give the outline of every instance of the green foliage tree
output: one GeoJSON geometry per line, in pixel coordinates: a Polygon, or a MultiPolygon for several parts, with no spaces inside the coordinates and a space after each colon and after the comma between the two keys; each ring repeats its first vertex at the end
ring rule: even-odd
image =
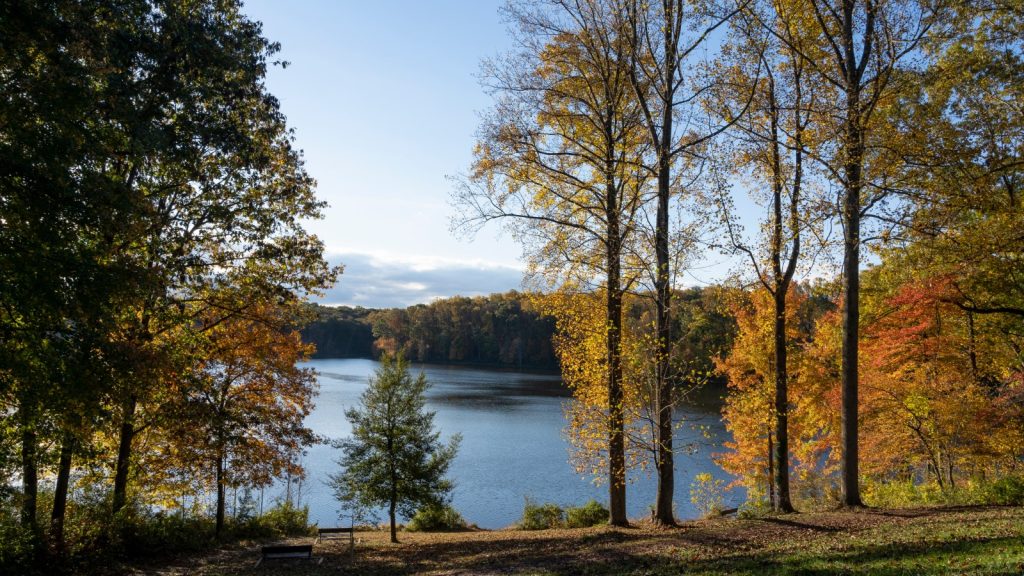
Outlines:
{"type": "Polygon", "coordinates": [[[243,16],[240,2],[127,0],[119,2],[57,0],[43,3],[18,0],[0,6],[0,423],[5,439],[0,466],[21,468],[20,505],[23,526],[41,540],[37,486],[57,468],[49,535],[53,549],[61,551],[72,470],[113,469],[113,511],[125,505],[132,471],[140,469],[138,433],[167,431],[174,381],[193,367],[188,349],[205,330],[246,314],[254,301],[292,305],[330,282],[337,272],[322,259],[322,243],[303,229],[303,220],[318,217],[321,207],[275,98],[267,92],[264,79],[278,46],[265,38],[260,24],[243,16]]]}
{"type": "Polygon", "coordinates": [[[346,417],[352,425],[352,436],[336,444],[344,453],[339,461],[342,471],[331,476],[330,483],[338,499],[349,508],[362,509],[387,506],[390,523],[391,542],[397,542],[396,514],[412,517],[420,506],[444,504],[454,484],[445,477],[462,437],[454,434],[447,443],[440,442],[440,433],[433,428],[434,413],[425,410],[425,392],[429,385],[423,373],[414,378],[410,373],[407,360],[399,354],[394,356],[385,355],[380,366],[361,397],[360,405],[346,410],[346,417]]]}

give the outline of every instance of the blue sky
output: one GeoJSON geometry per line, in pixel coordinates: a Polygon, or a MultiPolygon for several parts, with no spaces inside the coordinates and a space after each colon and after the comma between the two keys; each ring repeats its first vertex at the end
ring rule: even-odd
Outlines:
{"type": "MultiPolygon", "coordinates": [[[[318,180],[318,195],[329,203],[324,219],[307,226],[326,243],[330,261],[346,265],[338,284],[321,299],[322,303],[380,307],[405,306],[451,295],[478,295],[521,288],[521,248],[495,226],[482,230],[472,241],[450,233],[450,182],[445,178],[468,169],[479,113],[492,104],[475,77],[482,59],[508,51],[513,45],[498,10],[504,0],[334,0],[248,0],[244,12],[263,23],[266,37],[283,45],[280,57],[291,64],[286,68],[272,67],[267,80],[268,89],[277,96],[306,158],[308,172],[318,180]]],[[[724,276],[729,266],[713,255],[710,262],[699,263],[680,280],[688,286],[724,276]]]]}
{"type": "Polygon", "coordinates": [[[318,195],[330,204],[323,220],[308,225],[326,243],[331,260],[347,266],[338,284],[323,300],[328,303],[368,306],[402,306],[442,296],[483,294],[520,287],[520,248],[496,228],[483,230],[472,242],[450,234],[449,182],[444,177],[464,171],[469,165],[478,115],[490,102],[475,78],[481,59],[509,49],[509,39],[498,13],[499,1],[306,1],[252,0],[244,5],[247,15],[263,22],[265,36],[282,44],[281,58],[291,63],[287,68],[273,67],[267,81],[270,92],[277,96],[307,160],[307,170],[318,180],[318,195]]]}

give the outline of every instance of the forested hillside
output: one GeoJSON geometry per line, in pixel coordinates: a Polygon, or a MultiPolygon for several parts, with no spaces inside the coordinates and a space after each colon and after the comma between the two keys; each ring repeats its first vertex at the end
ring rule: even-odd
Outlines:
{"type": "Polygon", "coordinates": [[[314,358],[370,358],[375,356],[372,326],[369,316],[377,311],[358,307],[354,308],[345,306],[324,306],[310,303],[309,307],[314,316],[313,320],[300,331],[304,342],[310,343],[315,346],[314,358]]]}
{"type": "MultiPolygon", "coordinates": [[[[315,346],[314,358],[376,358],[384,351],[404,350],[412,361],[428,363],[461,363],[537,369],[559,369],[553,342],[556,332],[553,318],[542,313],[537,306],[544,296],[511,292],[480,297],[452,297],[406,308],[368,309],[360,307],[309,305],[315,319],[301,330],[303,340],[315,346]]],[[[728,350],[735,330],[735,322],[726,306],[727,296],[733,290],[725,287],[688,288],[677,292],[676,314],[673,318],[674,364],[687,367],[685,371],[702,374],[702,381],[724,386],[724,378],[714,371],[714,359],[728,350]]],[[[636,298],[624,312],[627,322],[637,326],[650,320],[654,305],[650,298],[636,298]]]]}

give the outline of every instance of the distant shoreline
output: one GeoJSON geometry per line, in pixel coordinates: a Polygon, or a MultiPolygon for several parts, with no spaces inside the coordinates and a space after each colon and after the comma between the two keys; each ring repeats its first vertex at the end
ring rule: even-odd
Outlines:
{"type": "MultiPolygon", "coordinates": [[[[547,368],[528,365],[519,366],[500,363],[465,361],[454,361],[444,362],[411,360],[411,364],[444,367],[475,368],[484,368],[501,371],[533,373],[548,375],[560,375],[560,370],[556,368],[547,368]]],[[[313,355],[310,360],[341,360],[350,359],[377,360],[377,358],[365,356],[325,356],[313,355]]]]}

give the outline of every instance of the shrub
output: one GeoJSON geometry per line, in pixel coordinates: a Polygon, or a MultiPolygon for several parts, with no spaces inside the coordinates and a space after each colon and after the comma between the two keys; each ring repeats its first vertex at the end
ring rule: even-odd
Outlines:
{"type": "Polygon", "coordinates": [[[465,521],[456,509],[450,505],[430,505],[419,509],[406,526],[406,530],[411,532],[422,531],[426,532],[435,531],[449,531],[466,529],[467,525],[465,521]]]}
{"type": "Polygon", "coordinates": [[[1024,505],[1024,477],[1020,476],[1008,476],[997,480],[984,487],[983,491],[985,503],[989,504],[1006,505],[1024,505]]]}
{"type": "Polygon", "coordinates": [[[862,483],[862,498],[867,506],[886,508],[900,508],[945,503],[949,502],[949,495],[944,493],[937,483],[933,482],[918,484],[911,480],[897,480],[888,482],[866,479],[862,483]]]}
{"type": "Polygon", "coordinates": [[[524,505],[523,516],[518,525],[519,529],[526,530],[540,530],[560,527],[564,525],[565,519],[565,513],[558,505],[550,503],[539,505],[526,498],[524,505]]]}
{"type": "Polygon", "coordinates": [[[231,528],[231,533],[237,537],[260,538],[289,536],[308,535],[312,534],[312,529],[308,523],[309,507],[305,506],[299,508],[288,502],[279,504],[268,510],[262,516],[249,518],[236,522],[231,528]]]}
{"type": "Polygon", "coordinates": [[[724,498],[723,493],[724,483],[721,479],[716,479],[708,472],[696,474],[690,488],[690,499],[702,517],[706,518],[717,514],[724,509],[724,498]]]}
{"type": "Polygon", "coordinates": [[[579,507],[570,507],[565,510],[566,516],[566,525],[570,528],[582,528],[607,523],[609,518],[609,511],[602,504],[592,499],[585,504],[579,507]]]}
{"type": "Polygon", "coordinates": [[[770,515],[771,511],[771,504],[767,497],[764,487],[760,486],[748,488],[746,501],[739,507],[737,514],[738,518],[761,518],[770,515]]]}
{"type": "Polygon", "coordinates": [[[8,514],[8,510],[0,501],[0,554],[0,574],[17,574],[27,572],[32,560],[33,550],[33,540],[31,532],[21,527],[14,514],[8,514]]]}
{"type": "Polygon", "coordinates": [[[190,517],[182,518],[179,514],[149,511],[128,505],[117,516],[115,524],[118,528],[111,532],[111,538],[123,537],[123,549],[130,554],[137,551],[149,555],[158,555],[184,551],[195,552],[209,548],[216,542],[214,521],[207,517],[190,517]]]}
{"type": "Polygon", "coordinates": [[[864,502],[871,506],[887,508],[898,508],[937,505],[965,505],[980,504],[1003,505],[1024,505],[1024,476],[1006,476],[990,482],[971,480],[959,483],[956,487],[943,489],[935,482],[916,483],[911,480],[902,480],[886,482],[868,479],[863,483],[864,502]]]}

